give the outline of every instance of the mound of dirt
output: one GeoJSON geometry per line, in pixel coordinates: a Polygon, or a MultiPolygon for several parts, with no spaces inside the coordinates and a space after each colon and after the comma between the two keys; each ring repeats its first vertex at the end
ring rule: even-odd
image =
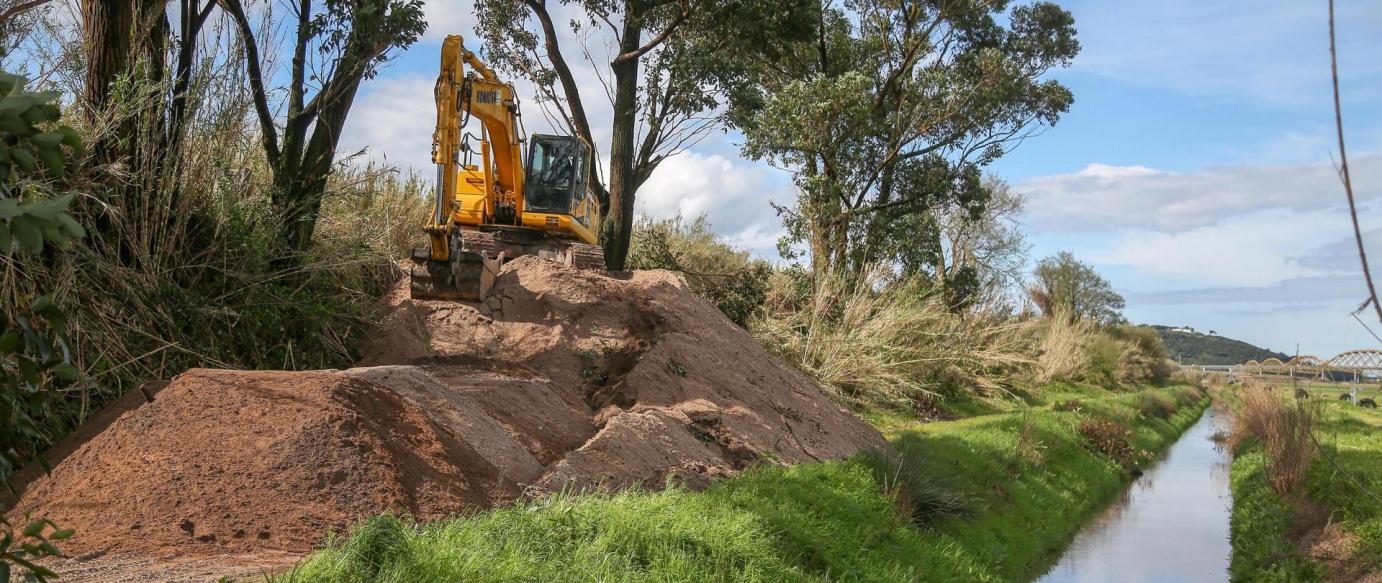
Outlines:
{"type": "Polygon", "coordinates": [[[888,446],[875,430],[834,403],[812,379],[772,358],[752,338],[668,272],[640,272],[618,277],[566,268],[534,257],[506,264],[488,301],[481,305],[409,300],[405,281],[386,300],[385,315],[358,368],[343,371],[275,372],[190,371],[175,379],[149,402],[125,413],[25,489],[13,514],[43,514],[79,532],[64,549],[72,553],[135,551],[185,555],[308,550],[330,531],[342,531],[359,518],[390,510],[429,520],[547,492],[631,486],[661,487],[671,479],[695,489],[757,463],[792,463],[841,457],[888,446]]]}

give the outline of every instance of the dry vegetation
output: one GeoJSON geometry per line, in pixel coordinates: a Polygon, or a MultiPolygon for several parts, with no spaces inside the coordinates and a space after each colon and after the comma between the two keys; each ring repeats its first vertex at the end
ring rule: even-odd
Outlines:
{"type": "Polygon", "coordinates": [[[1240,394],[1241,403],[1235,414],[1233,430],[1229,437],[1229,446],[1237,452],[1253,442],[1260,444],[1266,457],[1267,482],[1277,494],[1284,495],[1295,492],[1304,479],[1318,451],[1312,435],[1319,412],[1318,404],[1303,399],[1292,404],[1284,401],[1277,390],[1266,386],[1250,386],[1240,394]]]}
{"type": "Polygon", "coordinates": [[[674,269],[684,274],[691,286],[721,306],[735,321],[745,325],[769,350],[821,380],[843,402],[858,407],[910,411],[946,398],[981,399],[1009,397],[1016,390],[1063,380],[1113,386],[1163,381],[1174,370],[1154,330],[1126,325],[1101,325],[1059,312],[1049,317],[1026,313],[1014,314],[1012,308],[996,302],[956,309],[943,290],[921,278],[901,278],[882,265],[867,270],[859,277],[815,282],[800,268],[771,267],[715,238],[702,217],[694,221],[642,221],[636,233],[631,265],[674,269]]]}
{"type": "MultiPolygon", "coordinates": [[[[68,387],[44,427],[48,437],[33,445],[42,449],[125,390],[149,379],[167,378],[195,366],[304,369],[340,366],[352,361],[353,338],[367,326],[377,296],[400,275],[395,265],[426,215],[425,184],[391,169],[346,161],[331,176],[314,247],[302,255],[284,262],[274,236],[279,224],[270,204],[271,176],[259,148],[247,101],[233,70],[209,70],[192,89],[193,111],[175,151],[161,158],[156,174],[135,174],[121,163],[103,164],[89,155],[54,188],[79,194],[73,215],[92,235],[72,252],[26,262],[0,257],[0,303],[17,306],[24,299],[48,292],[67,311],[73,363],[83,371],[82,380],[68,387]]],[[[94,123],[84,122],[80,97],[67,102],[67,120],[89,145],[111,140],[120,119],[136,116],[135,107],[115,108],[94,123]]],[[[56,72],[42,83],[75,96],[78,54],[29,54],[28,68],[56,72]]],[[[135,85],[121,89],[130,95],[122,104],[133,104],[168,87],[135,85]]],[[[142,135],[133,151],[152,152],[167,145],[162,138],[142,135]]],[[[71,43],[76,32],[49,23],[51,39],[71,43]]]]}

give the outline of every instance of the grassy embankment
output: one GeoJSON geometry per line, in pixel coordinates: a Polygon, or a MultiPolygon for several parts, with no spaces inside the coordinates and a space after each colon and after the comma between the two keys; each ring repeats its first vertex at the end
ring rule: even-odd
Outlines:
{"type": "MultiPolygon", "coordinates": [[[[1375,497],[1382,494],[1382,413],[1337,400],[1339,386],[1313,386],[1308,389],[1321,408],[1314,422],[1314,432],[1322,451],[1312,460],[1297,491],[1282,495],[1269,486],[1269,458],[1261,443],[1250,443],[1240,450],[1233,463],[1232,482],[1234,505],[1231,523],[1233,554],[1231,570],[1233,581],[1297,582],[1356,577],[1357,571],[1376,572],[1382,568],[1382,501],[1375,497]],[[1332,574],[1328,563],[1300,548],[1297,539],[1319,525],[1320,509],[1327,513],[1327,520],[1340,525],[1352,547],[1351,572],[1336,565],[1332,574]],[[1316,508],[1314,512],[1301,511],[1302,506],[1316,508]]],[[[1290,389],[1280,389],[1282,401],[1291,399],[1290,389]]],[[[1375,396],[1372,390],[1361,396],[1375,396]]]]}
{"type": "Polygon", "coordinates": [[[882,427],[903,458],[901,468],[875,457],[783,467],[767,464],[698,493],[672,488],[664,491],[558,497],[420,526],[392,517],[378,517],[359,525],[350,537],[333,543],[278,580],[296,582],[339,581],[814,581],[829,580],[1022,581],[1049,565],[1087,519],[1124,487],[1129,475],[1124,466],[1147,462],[1150,451],[1161,451],[1200,416],[1206,402],[1199,391],[1186,386],[1119,394],[1076,385],[1053,385],[1031,409],[932,423],[898,421],[882,427]],[[1129,448],[1105,447],[1124,461],[1094,451],[1080,430],[1101,419],[1126,428],[1129,448]]]}

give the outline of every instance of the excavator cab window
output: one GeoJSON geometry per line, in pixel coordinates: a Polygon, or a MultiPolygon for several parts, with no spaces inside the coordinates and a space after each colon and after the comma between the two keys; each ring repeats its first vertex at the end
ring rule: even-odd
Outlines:
{"type": "Polygon", "coordinates": [[[577,138],[563,136],[535,135],[532,139],[528,160],[527,177],[524,187],[526,211],[559,214],[571,214],[573,209],[586,194],[586,170],[589,165],[589,149],[577,138]]]}

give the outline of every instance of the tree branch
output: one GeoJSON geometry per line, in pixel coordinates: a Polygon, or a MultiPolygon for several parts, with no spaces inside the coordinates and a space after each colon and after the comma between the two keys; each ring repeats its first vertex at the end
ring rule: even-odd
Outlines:
{"type": "Polygon", "coordinates": [[[688,6],[661,32],[655,36],[647,43],[633,51],[628,52],[618,55],[611,64],[616,66],[634,60],[638,59],[664,42],[689,18],[691,11],[688,6]]]}
{"type": "Polygon", "coordinates": [[[0,14],[0,25],[21,14],[29,10],[40,6],[49,2],[51,0],[29,0],[11,7],[0,14]]]}
{"type": "Polygon", "coordinates": [[[1376,290],[1372,278],[1359,223],[1347,160],[1341,110],[1335,34],[1334,0],[1329,0],[1329,27],[1332,81],[1333,85],[1333,99],[1340,157],[1341,157],[1340,174],[1346,193],[1358,252],[1369,294],[1369,300],[1372,304],[1380,321],[1382,321],[1382,304],[1379,304],[1376,290]]]}
{"type": "Polygon", "coordinates": [[[256,112],[260,125],[265,152],[271,166],[277,167],[281,155],[278,146],[278,136],[268,104],[259,57],[258,47],[253,34],[253,30],[245,14],[240,0],[216,0],[220,5],[234,20],[240,32],[246,53],[246,67],[256,112]]]}

